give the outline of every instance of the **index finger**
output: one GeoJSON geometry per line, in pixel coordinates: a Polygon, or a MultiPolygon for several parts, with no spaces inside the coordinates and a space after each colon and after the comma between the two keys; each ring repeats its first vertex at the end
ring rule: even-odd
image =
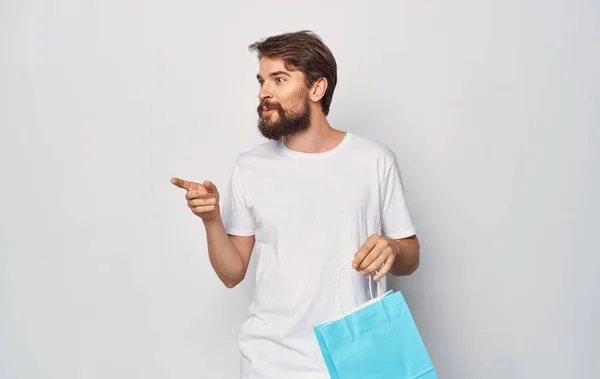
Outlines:
{"type": "Polygon", "coordinates": [[[182,180],[184,179],[176,178],[171,178],[170,182],[180,188],[190,191],[191,190],[199,189],[200,185],[198,183],[182,180]]]}

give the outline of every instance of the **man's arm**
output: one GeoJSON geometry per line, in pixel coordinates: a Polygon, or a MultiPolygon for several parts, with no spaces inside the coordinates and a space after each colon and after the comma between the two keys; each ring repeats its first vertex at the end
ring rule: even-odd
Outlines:
{"type": "Polygon", "coordinates": [[[220,215],[210,220],[205,220],[204,224],[206,229],[209,259],[213,268],[220,279],[228,288],[232,288],[239,284],[245,277],[255,241],[255,236],[242,236],[228,235],[226,231],[220,215]]]}
{"type": "Polygon", "coordinates": [[[396,258],[390,272],[393,275],[398,276],[409,275],[415,272],[419,265],[420,261],[420,246],[419,241],[416,235],[405,238],[392,240],[396,243],[397,248],[396,251],[396,258]]]}
{"type": "Polygon", "coordinates": [[[172,177],[171,183],[187,191],[185,197],[192,212],[203,220],[206,231],[210,262],[218,277],[228,288],[232,288],[241,282],[245,277],[255,240],[254,236],[240,236],[228,235],[222,220],[219,204],[219,193],[215,185],[209,181],[205,181],[201,184],[172,177]]]}

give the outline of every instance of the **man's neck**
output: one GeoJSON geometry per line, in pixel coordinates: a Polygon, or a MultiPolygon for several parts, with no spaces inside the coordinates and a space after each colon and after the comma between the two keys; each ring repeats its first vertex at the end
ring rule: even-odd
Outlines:
{"type": "Polygon", "coordinates": [[[311,117],[311,123],[308,129],[306,130],[284,138],[284,145],[291,150],[304,153],[322,153],[331,150],[341,143],[346,133],[340,130],[332,128],[323,114],[320,114],[316,117],[311,117]]]}

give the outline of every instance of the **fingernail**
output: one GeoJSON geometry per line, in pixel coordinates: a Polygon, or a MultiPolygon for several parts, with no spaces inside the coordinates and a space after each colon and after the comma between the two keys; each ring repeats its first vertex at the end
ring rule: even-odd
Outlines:
{"type": "Polygon", "coordinates": [[[357,268],[357,264],[355,261],[353,264],[352,262],[352,266],[355,270],[357,268]]]}

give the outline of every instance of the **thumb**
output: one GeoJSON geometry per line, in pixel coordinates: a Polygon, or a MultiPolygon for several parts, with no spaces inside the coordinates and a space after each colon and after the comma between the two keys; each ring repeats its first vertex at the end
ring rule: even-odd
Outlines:
{"type": "Polygon", "coordinates": [[[208,181],[204,181],[203,185],[206,190],[210,193],[218,193],[218,191],[216,187],[212,182],[208,181]]]}

